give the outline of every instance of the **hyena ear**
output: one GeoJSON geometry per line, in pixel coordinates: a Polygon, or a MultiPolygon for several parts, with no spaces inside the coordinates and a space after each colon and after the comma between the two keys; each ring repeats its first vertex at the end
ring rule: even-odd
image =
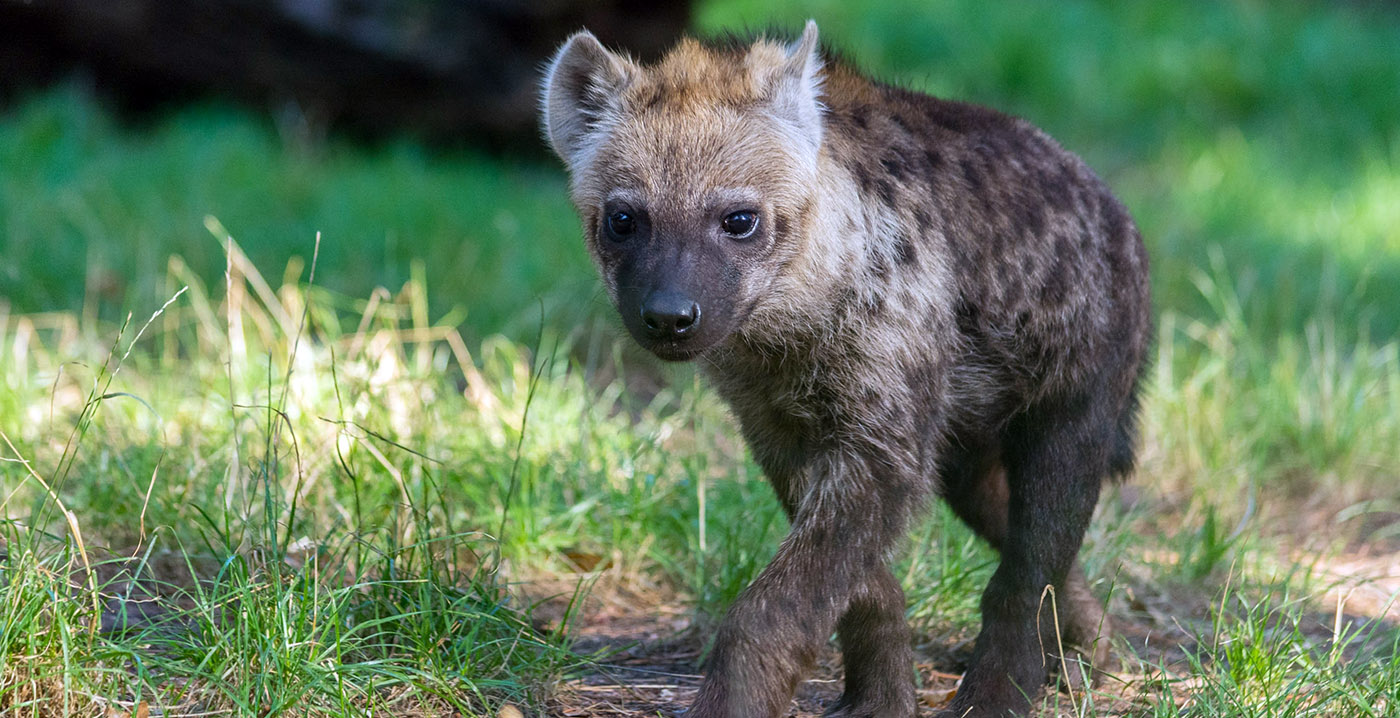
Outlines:
{"type": "Polygon", "coordinates": [[[822,101],[822,62],[818,38],[818,28],[815,20],[808,20],[800,39],[787,47],[787,55],[775,75],[772,93],[774,110],[778,117],[791,127],[795,140],[815,157],[821,145],[823,132],[822,115],[824,108],[822,101]]]}
{"type": "Polygon", "coordinates": [[[581,31],[568,39],[547,66],[541,95],[542,123],[545,135],[555,152],[572,168],[576,165],[581,152],[585,150],[589,133],[619,111],[618,94],[638,74],[638,68],[632,61],[609,51],[589,31],[581,31]]]}

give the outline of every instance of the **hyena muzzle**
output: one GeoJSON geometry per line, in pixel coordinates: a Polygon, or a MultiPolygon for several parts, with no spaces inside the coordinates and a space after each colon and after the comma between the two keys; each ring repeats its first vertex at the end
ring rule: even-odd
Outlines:
{"type": "Polygon", "coordinates": [[[834,631],[844,654],[845,690],[828,715],[897,718],[916,715],[913,663],[902,588],[887,566],[910,522],[935,493],[1001,554],[981,601],[983,624],[962,686],[946,716],[1023,715],[1063,653],[1105,660],[1110,625],[1075,559],[1102,485],[1132,468],[1137,388],[1150,336],[1147,260],[1137,229],[1125,209],[1086,165],[1025,120],[871,81],[819,50],[815,23],[797,40],[681,44],[652,66],[607,50],[587,31],[569,38],[548,66],[542,97],[544,133],[571,173],[570,191],[594,262],[629,334],[663,360],[695,360],[726,401],[790,519],[791,530],[770,564],[736,601],[720,626],[701,690],[687,716],[748,718],[783,715],[798,682],[834,631]]]}

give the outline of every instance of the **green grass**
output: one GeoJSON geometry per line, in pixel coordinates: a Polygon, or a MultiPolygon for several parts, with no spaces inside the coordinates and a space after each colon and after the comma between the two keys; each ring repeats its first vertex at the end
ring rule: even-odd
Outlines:
{"type": "MultiPolygon", "coordinates": [[[[718,401],[686,368],[658,368],[616,335],[554,165],[390,140],[378,146],[284,141],[266,117],[223,106],[190,107],[133,127],[71,85],[35,95],[0,114],[0,433],[0,713],[37,716],[159,709],[274,715],[492,714],[506,701],[542,710],[557,683],[589,660],[570,651],[569,629],[590,585],[642,587],[687,603],[702,633],[770,557],[786,523],[718,401]]],[[[1123,645],[1125,680],[1081,696],[1047,695],[1045,714],[1165,716],[1396,715],[1400,677],[1394,611],[1383,605],[1334,620],[1339,586],[1323,559],[1350,542],[1380,553],[1393,544],[1400,419],[1400,128],[1393,102],[1400,78],[1396,12],[1363,4],[958,3],[810,4],[715,0],[697,8],[700,29],[820,21],[824,37],[883,78],[1008,109],[1045,127],[1102,172],[1137,215],[1152,254],[1159,337],[1143,413],[1142,468],[1127,488],[1108,493],[1082,560],[1114,611],[1184,640],[1180,655],[1123,645]]],[[[914,532],[899,566],[920,642],[953,651],[976,631],[978,594],[995,557],[940,507],[914,532]]]]}
{"type": "Polygon", "coordinates": [[[357,303],[314,286],[287,284],[259,293],[263,281],[234,244],[232,275],[217,295],[190,285],[138,334],[132,323],[112,343],[87,328],[66,332],[68,316],[24,316],[6,325],[5,337],[26,359],[0,368],[22,411],[0,421],[7,444],[0,467],[8,526],[6,580],[27,590],[13,593],[8,625],[21,629],[5,646],[0,702],[47,715],[62,702],[210,707],[244,713],[337,715],[392,710],[491,712],[502,700],[537,705],[553,682],[584,660],[566,651],[568,621],[543,630],[530,617],[536,599],[573,604],[573,596],[539,596],[517,586],[534,578],[575,575],[577,556],[598,556],[611,574],[684,585],[701,615],[715,617],[763,564],[783,527],[776,501],[758,479],[724,483],[741,457],[714,396],[664,390],[646,404],[621,402],[622,381],[599,390],[572,361],[572,346],[544,334],[538,352],[498,337],[469,350],[454,326],[419,321],[429,314],[420,284],[357,303]],[[706,539],[694,521],[709,483],[706,539]],[[56,643],[49,624],[71,631],[79,647],[56,643]],[[739,513],[762,519],[758,525],[729,523],[739,513]]]}
{"type": "MultiPolygon", "coordinates": [[[[43,420],[5,427],[5,492],[4,634],[0,636],[0,703],[18,715],[52,715],[146,702],[172,710],[224,710],[246,715],[348,715],[412,710],[431,714],[489,711],[501,702],[538,703],[547,685],[580,659],[568,652],[565,636],[531,626],[528,605],[511,599],[500,571],[502,548],[458,512],[500,510],[450,502],[454,481],[433,476],[441,462],[403,447],[421,438],[413,431],[373,430],[357,415],[393,411],[443,388],[431,367],[412,372],[392,317],[366,322],[365,332],[337,344],[308,310],[304,328],[291,304],[257,305],[227,307],[233,318],[212,335],[191,308],[175,302],[143,332],[125,331],[106,355],[85,337],[53,335],[63,355],[96,348],[94,365],[50,363],[42,329],[22,348],[33,365],[59,367],[48,386],[31,386],[30,406],[50,412],[43,420]],[[139,346],[159,336],[178,364],[204,370],[182,375],[161,371],[156,346],[139,346]],[[240,342],[226,330],[242,322],[268,330],[240,342]],[[226,365],[189,359],[222,342],[226,365]],[[364,349],[333,361],[334,352],[359,340],[364,349]],[[239,361],[245,351],[262,360],[239,361]]],[[[501,451],[463,481],[494,483],[508,470],[510,454],[501,451]]],[[[297,289],[283,286],[281,299],[306,306],[297,289]]],[[[204,307],[210,300],[197,288],[183,296],[204,307]]],[[[428,331],[421,346],[446,346],[428,331]]]]}
{"type": "Polygon", "coordinates": [[[1149,691],[1156,700],[1146,716],[1253,716],[1268,717],[1321,716],[1356,717],[1393,716],[1400,707],[1400,632],[1384,622],[1359,620],[1352,616],[1317,614],[1311,596],[1291,594],[1291,587],[1285,583],[1252,592],[1236,591],[1227,586],[1212,609],[1210,627],[1198,637],[1198,649],[1186,657],[1190,677],[1160,680],[1149,691]]]}
{"type": "Polygon", "coordinates": [[[122,128],[84,92],[73,87],[47,92],[13,109],[0,124],[0,292],[18,312],[80,308],[114,321],[127,310],[163,301],[166,262],[176,254],[205,282],[218,282],[224,268],[224,248],[202,228],[204,216],[218,216],[258,266],[282,268],[293,255],[308,259],[317,232],[326,237],[319,268],[346,294],[363,298],[378,286],[398,289],[412,277],[413,262],[420,262],[441,310],[468,307],[467,326],[487,334],[506,327],[522,337],[533,331],[543,299],[549,312],[562,311],[561,324],[577,315],[569,308],[593,303],[596,292],[581,245],[572,241],[576,222],[564,198],[564,180],[555,168],[467,153],[440,154],[402,140],[367,150],[336,138],[314,149],[285,143],[271,124],[244,111],[215,106],[188,108],[139,128],[122,128]]]}

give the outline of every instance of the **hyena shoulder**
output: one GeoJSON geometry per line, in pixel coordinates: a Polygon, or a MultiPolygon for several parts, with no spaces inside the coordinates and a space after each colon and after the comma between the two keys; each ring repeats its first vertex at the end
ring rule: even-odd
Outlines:
{"type": "Polygon", "coordinates": [[[1048,387],[1024,387],[1024,391],[1049,390],[1083,379],[1109,350],[1140,356],[1146,345],[1146,254],[1128,212],[1086,164],[1028,121],[979,106],[939,98],[871,81],[845,65],[833,65],[826,83],[827,150],[854,186],[862,211],[886,217],[884,236],[868,236],[867,283],[911,284],[952,324],[941,326],[959,339],[944,346],[961,346],[979,371],[991,368],[1009,383],[1024,384],[1027,377],[1043,378],[1048,387]]]}

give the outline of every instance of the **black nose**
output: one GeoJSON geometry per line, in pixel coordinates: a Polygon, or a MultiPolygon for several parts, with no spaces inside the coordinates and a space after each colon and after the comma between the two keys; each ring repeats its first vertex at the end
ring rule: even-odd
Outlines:
{"type": "Polygon", "coordinates": [[[641,311],[643,321],[649,334],[658,339],[674,339],[694,330],[698,325],[700,318],[700,306],[686,295],[679,292],[668,290],[657,290],[648,295],[643,303],[641,311]]]}

